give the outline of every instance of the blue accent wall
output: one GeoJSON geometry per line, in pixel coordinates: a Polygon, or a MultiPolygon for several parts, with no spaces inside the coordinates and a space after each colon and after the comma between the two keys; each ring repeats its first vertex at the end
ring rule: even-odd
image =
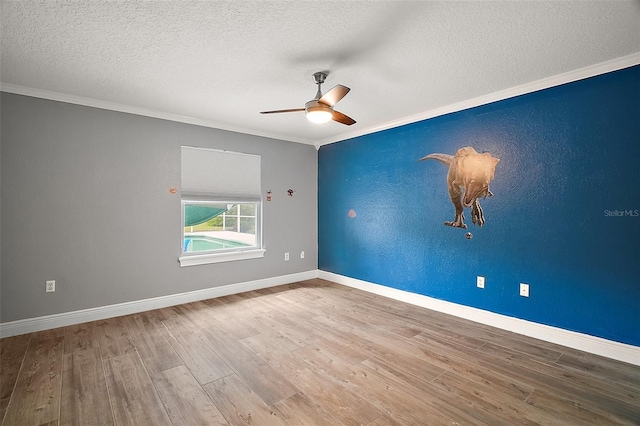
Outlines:
{"type": "Polygon", "coordinates": [[[640,65],[595,77],[320,147],[318,160],[319,268],[333,273],[552,326],[640,346],[640,65]],[[487,221],[482,228],[472,224],[469,208],[464,209],[468,230],[443,226],[455,216],[446,186],[447,166],[437,161],[417,161],[429,153],[453,154],[466,145],[499,158],[491,188],[495,196],[481,201],[487,221]],[[519,282],[530,283],[530,298],[519,297],[519,282]],[[476,275],[486,276],[486,289],[476,289],[476,275]],[[474,235],[471,239],[464,238],[467,231],[474,235]]]}

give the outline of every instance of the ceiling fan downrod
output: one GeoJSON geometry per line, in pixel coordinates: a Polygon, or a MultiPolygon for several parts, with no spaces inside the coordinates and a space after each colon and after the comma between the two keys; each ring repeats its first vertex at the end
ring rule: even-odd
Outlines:
{"type": "Polygon", "coordinates": [[[325,81],[327,74],[324,72],[317,72],[313,74],[314,80],[318,86],[318,90],[316,94],[315,99],[316,100],[320,99],[322,97],[321,86],[325,81]]]}

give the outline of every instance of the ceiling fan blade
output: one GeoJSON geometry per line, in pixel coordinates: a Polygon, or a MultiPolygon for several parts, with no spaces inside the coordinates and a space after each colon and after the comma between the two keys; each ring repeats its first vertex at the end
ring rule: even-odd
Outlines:
{"type": "Polygon", "coordinates": [[[337,85],[331,89],[322,96],[318,101],[322,103],[331,107],[335,105],[339,101],[350,91],[350,88],[342,85],[337,85]]]}
{"type": "Polygon", "coordinates": [[[296,112],[305,111],[305,108],[297,108],[295,109],[276,110],[270,111],[263,111],[259,113],[261,114],[268,114],[279,113],[296,112]]]}
{"type": "Polygon", "coordinates": [[[333,120],[346,125],[351,125],[355,123],[356,123],[356,121],[344,114],[340,112],[334,110],[333,113],[333,120]]]}

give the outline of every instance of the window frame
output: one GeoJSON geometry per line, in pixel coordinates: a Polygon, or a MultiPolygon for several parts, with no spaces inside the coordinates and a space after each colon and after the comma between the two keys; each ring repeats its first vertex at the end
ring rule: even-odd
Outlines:
{"type": "Polygon", "coordinates": [[[216,197],[197,197],[187,196],[181,198],[181,253],[179,259],[180,267],[248,259],[259,258],[264,257],[265,250],[262,246],[262,200],[249,199],[223,200],[216,197]],[[185,204],[256,204],[256,244],[252,246],[207,251],[191,252],[185,252],[184,249],[185,228],[184,224],[185,204]]]}
{"type": "Polygon", "coordinates": [[[263,204],[261,188],[261,159],[260,155],[193,146],[181,145],[181,208],[180,255],[178,259],[180,267],[240,260],[264,257],[265,250],[263,246],[263,204]],[[185,205],[190,203],[215,204],[244,204],[248,203],[256,205],[256,227],[255,232],[256,242],[254,246],[194,252],[184,252],[185,226],[185,205]]]}

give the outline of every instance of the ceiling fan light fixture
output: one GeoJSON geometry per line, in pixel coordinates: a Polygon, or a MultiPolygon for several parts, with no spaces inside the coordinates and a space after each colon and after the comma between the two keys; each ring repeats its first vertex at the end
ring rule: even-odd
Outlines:
{"type": "Polygon", "coordinates": [[[314,123],[319,124],[325,123],[331,120],[332,118],[332,113],[328,111],[320,110],[317,110],[313,111],[309,111],[306,116],[308,120],[314,123]]]}
{"type": "Polygon", "coordinates": [[[333,113],[332,109],[328,106],[323,104],[316,101],[311,101],[307,103],[305,108],[306,114],[307,119],[312,122],[318,124],[325,123],[329,121],[333,118],[333,113]]]}

